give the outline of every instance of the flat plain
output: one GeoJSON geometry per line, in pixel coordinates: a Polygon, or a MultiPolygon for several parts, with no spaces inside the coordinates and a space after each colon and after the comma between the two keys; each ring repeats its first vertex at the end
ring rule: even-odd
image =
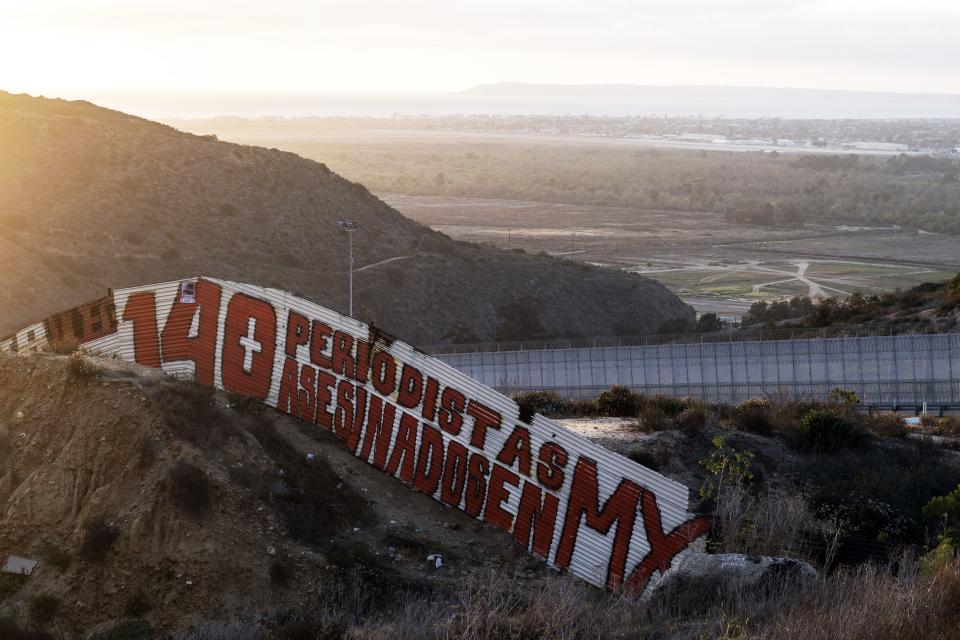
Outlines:
{"type": "Polygon", "coordinates": [[[846,229],[841,226],[807,225],[793,229],[772,229],[731,224],[721,215],[701,212],[655,211],[611,207],[464,198],[383,194],[385,201],[406,215],[458,239],[533,252],[541,251],[570,259],[635,272],[661,281],[700,311],[740,315],[753,301],[799,295],[844,296],[855,291],[871,294],[952,277],[958,269],[956,238],[894,229],[846,229]]]}
{"type": "MultiPolygon", "coordinates": [[[[354,119],[255,119],[222,118],[171,122],[174,126],[199,134],[216,134],[223,140],[281,148],[324,163],[347,178],[361,183],[403,214],[459,240],[536,253],[543,252],[563,258],[637,273],[660,281],[701,312],[741,315],[753,302],[799,295],[843,297],[855,291],[873,294],[951,277],[960,271],[960,253],[956,236],[904,228],[884,222],[857,224],[830,219],[830,215],[808,215],[789,224],[761,225],[744,223],[707,203],[693,211],[678,207],[674,192],[717,178],[710,172],[747,176],[761,186],[763,172],[774,171],[780,190],[789,190],[792,169],[761,152],[645,149],[642,140],[411,128],[409,121],[354,119]],[[618,193],[634,171],[640,197],[666,200],[671,206],[612,206],[606,202],[630,199],[618,193]],[[583,184],[575,182],[579,164],[583,164],[583,184]]],[[[840,175],[832,190],[843,189],[840,175]]],[[[714,186],[708,196],[722,191],[714,186]]]]}

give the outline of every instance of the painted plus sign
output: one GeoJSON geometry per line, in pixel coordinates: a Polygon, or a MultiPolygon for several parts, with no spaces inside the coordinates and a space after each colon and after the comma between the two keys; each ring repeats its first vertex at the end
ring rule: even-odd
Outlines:
{"type": "Polygon", "coordinates": [[[248,318],[248,328],[247,335],[241,337],[239,341],[245,350],[243,366],[244,372],[248,374],[252,372],[253,358],[255,353],[262,351],[262,344],[255,339],[256,318],[248,318]]]}

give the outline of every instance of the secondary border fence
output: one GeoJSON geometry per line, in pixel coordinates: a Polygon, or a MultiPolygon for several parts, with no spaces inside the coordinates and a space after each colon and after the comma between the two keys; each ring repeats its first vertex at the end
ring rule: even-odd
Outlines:
{"type": "Polygon", "coordinates": [[[537,349],[520,349],[501,344],[499,350],[434,352],[435,356],[474,378],[505,393],[547,389],[569,398],[591,397],[612,385],[623,385],[640,392],[684,396],[691,395],[714,401],[737,403],[755,396],[772,395],[823,399],[837,386],[857,392],[866,407],[919,407],[960,408],[960,334],[917,334],[913,335],[881,335],[817,338],[679,341],[663,344],[549,347],[537,349]]]}
{"type": "Polygon", "coordinates": [[[441,354],[565,349],[707,343],[752,342],[849,337],[863,337],[905,335],[931,335],[939,332],[918,330],[917,323],[901,322],[874,326],[868,325],[845,325],[822,327],[780,328],[751,328],[734,331],[664,334],[646,334],[630,336],[555,338],[539,340],[490,342],[455,344],[444,344],[420,346],[421,350],[434,355],[441,354]]]}

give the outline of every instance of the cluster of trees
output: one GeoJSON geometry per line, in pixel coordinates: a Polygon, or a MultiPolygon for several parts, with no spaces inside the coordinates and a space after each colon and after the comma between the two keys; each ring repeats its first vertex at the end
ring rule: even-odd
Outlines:
{"type": "Polygon", "coordinates": [[[658,333],[663,335],[687,333],[693,332],[700,333],[706,333],[719,331],[724,328],[724,323],[721,321],[716,313],[705,313],[700,316],[697,321],[692,323],[684,319],[680,318],[664,322],[658,329],[658,333]]]}
{"type": "Polygon", "coordinates": [[[960,273],[950,281],[942,283],[925,283],[904,291],[897,290],[876,295],[865,295],[858,291],[843,299],[832,297],[815,302],[805,296],[771,302],[759,301],[753,304],[742,319],[742,326],[789,324],[793,326],[823,327],[851,323],[859,323],[882,319],[896,311],[909,311],[921,306],[937,306],[942,310],[951,310],[960,304],[960,273]]]}
{"type": "MultiPolygon", "coordinates": [[[[791,119],[707,118],[700,116],[637,116],[615,117],[583,115],[489,115],[477,114],[409,118],[367,119],[362,122],[369,128],[413,128],[526,133],[593,135],[616,137],[632,137],[648,135],[666,136],[687,133],[711,134],[730,139],[753,139],[807,141],[818,147],[865,140],[906,144],[913,148],[949,150],[960,140],[960,121],[953,119],[931,120],[819,119],[791,119]]],[[[336,122],[338,126],[356,126],[357,119],[336,122]]]]}
{"type": "Polygon", "coordinates": [[[960,234],[960,162],[952,159],[905,156],[888,157],[776,154],[648,149],[640,150],[617,147],[553,147],[545,145],[506,145],[480,142],[454,145],[405,143],[402,149],[388,142],[362,145],[333,145],[297,150],[325,160],[336,171],[379,192],[460,197],[479,197],[671,210],[721,212],[732,222],[761,225],[790,225],[808,222],[841,222],[869,226],[898,225],[933,232],[960,234]]]}

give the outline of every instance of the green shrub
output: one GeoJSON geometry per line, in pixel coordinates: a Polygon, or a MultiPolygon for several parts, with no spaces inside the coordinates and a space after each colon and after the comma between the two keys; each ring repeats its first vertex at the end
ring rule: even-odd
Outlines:
{"type": "Polygon", "coordinates": [[[892,412],[874,413],[865,419],[868,430],[877,437],[886,438],[902,438],[906,437],[908,431],[905,423],[901,416],[892,412]]]}
{"type": "Polygon", "coordinates": [[[923,515],[923,509],[935,497],[950,493],[960,484],[960,470],[941,448],[921,442],[908,441],[890,446],[875,446],[856,450],[848,449],[803,465],[799,469],[800,483],[808,489],[819,517],[828,521],[838,515],[846,534],[869,539],[884,537],[894,541],[918,544],[934,532],[930,523],[923,515]]]}
{"type": "Polygon", "coordinates": [[[948,494],[932,498],[923,508],[923,516],[928,522],[941,536],[960,539],[960,485],[948,494]]]}
{"type": "Polygon", "coordinates": [[[675,423],[677,427],[685,431],[690,432],[697,431],[704,427],[710,417],[707,410],[703,405],[697,404],[690,406],[681,412],[675,419],[675,423]]]}
{"type": "Polygon", "coordinates": [[[519,395],[514,398],[520,408],[520,414],[521,420],[528,422],[536,414],[541,414],[547,416],[557,416],[569,411],[569,404],[556,393],[549,391],[531,391],[519,395]]]}
{"type": "Polygon", "coordinates": [[[639,413],[637,417],[637,429],[644,433],[669,430],[676,427],[675,422],[661,409],[657,407],[647,405],[639,413]]]}
{"type": "Polygon", "coordinates": [[[846,406],[854,406],[859,405],[861,401],[858,395],[853,391],[838,386],[832,389],[828,395],[828,401],[846,406]]]}
{"type": "Polygon", "coordinates": [[[616,385],[599,394],[595,401],[596,412],[601,416],[620,417],[631,417],[636,415],[641,405],[641,397],[623,385],[616,385]]]}
{"type": "Polygon", "coordinates": [[[922,575],[931,576],[935,575],[945,568],[953,565],[956,559],[955,545],[952,539],[948,538],[944,538],[940,540],[939,544],[922,557],[920,563],[920,568],[922,575]]]}
{"type": "Polygon", "coordinates": [[[638,402],[647,406],[651,406],[660,410],[671,418],[676,417],[684,411],[688,406],[690,399],[682,399],[658,393],[645,399],[642,396],[638,397],[638,402]]]}
{"type": "Polygon", "coordinates": [[[814,409],[805,415],[801,421],[800,428],[801,446],[811,452],[821,454],[829,454],[854,445],[858,438],[857,428],[851,420],[837,411],[826,409],[814,409]]]}
{"type": "Polygon", "coordinates": [[[717,499],[722,496],[725,487],[738,487],[754,479],[753,466],[754,454],[747,450],[739,450],[727,444],[724,436],[715,436],[711,442],[713,449],[707,457],[700,462],[709,475],[700,489],[700,497],[706,499],[717,499]]]}
{"type": "Polygon", "coordinates": [[[730,421],[732,426],[738,430],[767,436],[772,430],[770,401],[762,398],[753,398],[743,402],[734,409],[730,421]]]}

